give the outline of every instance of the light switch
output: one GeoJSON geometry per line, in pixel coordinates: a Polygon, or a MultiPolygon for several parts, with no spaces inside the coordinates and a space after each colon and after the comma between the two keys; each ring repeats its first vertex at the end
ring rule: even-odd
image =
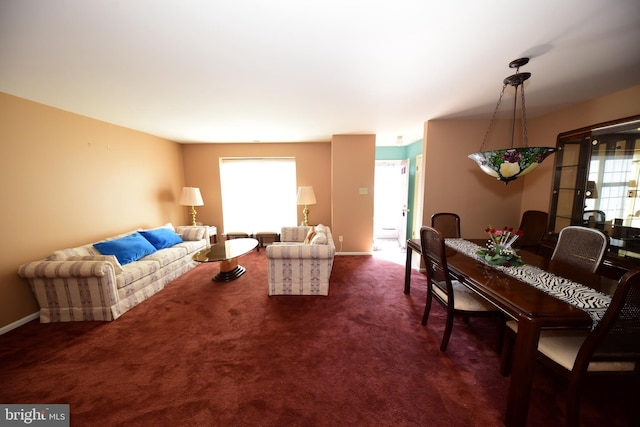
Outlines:
{"type": "Polygon", "coordinates": [[[368,188],[366,187],[363,187],[359,188],[359,193],[360,195],[364,195],[368,194],[368,188]]]}

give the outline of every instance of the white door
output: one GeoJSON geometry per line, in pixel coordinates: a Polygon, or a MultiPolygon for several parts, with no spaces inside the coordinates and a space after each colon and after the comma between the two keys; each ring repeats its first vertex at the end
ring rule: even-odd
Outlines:
{"type": "Polygon", "coordinates": [[[377,160],[375,170],[374,211],[374,239],[396,240],[401,247],[406,247],[406,242],[408,191],[408,160],[377,160]]]}
{"type": "Polygon", "coordinates": [[[414,195],[413,217],[412,238],[419,238],[420,229],[423,224],[422,218],[423,204],[424,199],[423,194],[424,183],[423,182],[423,155],[419,154],[416,158],[416,169],[415,174],[414,195]]]}
{"type": "Polygon", "coordinates": [[[404,160],[400,162],[398,173],[400,174],[400,185],[398,189],[399,193],[399,201],[400,207],[399,212],[398,241],[400,248],[406,248],[407,232],[407,227],[409,215],[408,202],[409,174],[408,175],[409,160],[404,160]]]}

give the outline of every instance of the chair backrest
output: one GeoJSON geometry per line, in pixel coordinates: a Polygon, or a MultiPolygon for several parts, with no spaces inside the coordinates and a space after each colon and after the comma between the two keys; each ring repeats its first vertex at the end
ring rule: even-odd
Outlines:
{"type": "Polygon", "coordinates": [[[597,228],[603,230],[606,222],[606,215],[604,211],[598,210],[585,210],[583,213],[583,226],[593,228],[597,228]]]}
{"type": "Polygon", "coordinates": [[[595,273],[597,272],[601,265],[609,244],[608,236],[601,231],[596,229],[579,226],[569,226],[564,228],[560,232],[556,246],[551,258],[553,260],[558,260],[570,265],[595,273]]]}
{"type": "Polygon", "coordinates": [[[626,273],[620,280],[607,310],[598,324],[585,340],[579,351],[574,364],[574,371],[585,372],[590,362],[597,361],[636,361],[636,371],[640,362],[640,267],[626,273]]]}
{"type": "Polygon", "coordinates": [[[451,299],[452,291],[452,286],[447,264],[444,237],[437,229],[427,226],[422,226],[420,230],[420,235],[422,254],[426,270],[427,280],[430,286],[436,286],[444,291],[451,299]]]}
{"type": "Polygon", "coordinates": [[[461,238],[460,227],[460,217],[454,213],[442,212],[440,213],[436,213],[431,216],[431,227],[439,231],[443,238],[461,238]]]}
{"type": "Polygon", "coordinates": [[[514,246],[518,248],[537,248],[542,241],[547,230],[548,217],[548,213],[546,212],[534,210],[530,210],[523,213],[519,229],[523,232],[523,235],[516,240],[514,246]]]}

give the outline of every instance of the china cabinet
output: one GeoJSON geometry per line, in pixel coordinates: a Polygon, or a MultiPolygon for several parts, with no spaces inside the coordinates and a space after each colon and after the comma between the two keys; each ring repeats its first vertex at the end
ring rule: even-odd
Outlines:
{"type": "Polygon", "coordinates": [[[552,250],[556,238],[561,229],[570,225],[579,225],[601,229],[610,237],[610,248],[605,261],[605,268],[610,269],[613,276],[617,276],[630,268],[640,265],[640,115],[628,118],[604,123],[563,133],[558,136],[553,188],[549,216],[549,237],[545,243],[547,250],[552,250]]]}

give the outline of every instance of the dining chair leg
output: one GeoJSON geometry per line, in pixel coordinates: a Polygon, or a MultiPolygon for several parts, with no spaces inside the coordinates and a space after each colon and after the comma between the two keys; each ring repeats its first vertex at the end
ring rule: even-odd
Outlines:
{"type": "Polygon", "coordinates": [[[422,324],[424,327],[427,323],[430,311],[432,300],[431,286],[428,286],[427,291],[426,301],[425,308],[422,320],[422,324]]]}
{"type": "MultiPolygon", "coordinates": [[[[638,402],[640,399],[640,364],[636,364],[635,372],[636,372],[635,378],[632,385],[630,402],[638,402]]],[[[640,426],[640,405],[635,404],[631,404],[628,417],[628,426],[640,426]]]]}
{"type": "Polygon", "coordinates": [[[454,317],[453,309],[450,306],[447,310],[447,314],[445,330],[443,336],[440,348],[440,352],[446,352],[453,327],[454,317]]]}
{"type": "Polygon", "coordinates": [[[579,427],[580,421],[580,395],[581,377],[574,372],[573,371],[568,386],[566,410],[566,427],[579,427]]]}

